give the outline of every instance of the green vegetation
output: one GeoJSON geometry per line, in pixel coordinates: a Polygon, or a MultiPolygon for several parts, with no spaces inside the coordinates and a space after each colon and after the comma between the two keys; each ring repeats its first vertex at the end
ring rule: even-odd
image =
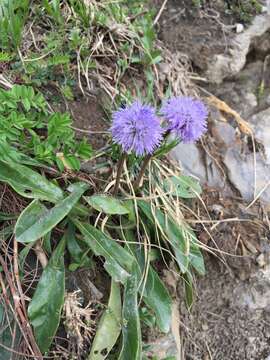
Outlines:
{"type": "MultiPolygon", "coordinates": [[[[126,158],[119,191],[113,195],[113,187],[116,177],[115,170],[106,175],[94,174],[93,178],[87,173],[81,172],[81,163],[86,160],[96,168],[96,158],[102,156],[114,169],[120,153],[119,147],[109,142],[107,148],[94,152],[88,140],[76,138],[70,114],[52,110],[51,104],[72,102],[80,91],[85,97],[96,87],[106,94],[106,110],[110,113],[118,104],[127,102],[136,95],[158,104],[163,95],[157,85],[156,66],[162,59],[162,51],[157,44],[153,23],[153,13],[139,0],[126,1],[38,0],[5,0],[0,3],[0,67],[2,71],[0,97],[0,184],[2,190],[0,221],[1,253],[0,257],[2,294],[0,305],[0,320],[5,330],[0,335],[0,343],[5,344],[5,350],[0,349],[1,360],[10,359],[8,348],[25,350],[25,355],[38,359],[44,355],[59,356],[57,331],[61,332],[82,342],[70,355],[92,360],[110,358],[137,360],[143,358],[143,340],[141,326],[155,327],[166,334],[170,329],[172,299],[159,271],[162,264],[181,276],[185,283],[187,306],[191,307],[193,300],[193,273],[203,275],[205,271],[201,247],[195,233],[185,221],[181,208],[201,193],[200,185],[193,178],[181,175],[180,170],[166,159],[166,155],[178,142],[165,141],[154,154],[151,162],[145,170],[142,188],[132,187],[143,165],[143,158],[130,154],[126,158]],[[90,269],[111,284],[107,305],[94,299],[90,305],[76,302],[75,325],[68,317],[66,307],[67,282],[72,273],[79,269],[90,269]],[[38,260],[44,269],[29,269],[29,261],[38,260]],[[137,77],[146,79],[147,86],[144,90],[136,84],[137,77]],[[96,314],[93,321],[86,316],[92,312],[96,314]]],[[[165,79],[164,94],[171,92],[171,84],[165,79]]]]}
{"type": "MultiPolygon", "coordinates": [[[[224,12],[229,15],[234,17],[235,21],[246,23],[249,23],[255,15],[260,13],[262,9],[261,3],[257,0],[224,0],[222,4],[217,5],[217,10],[223,13],[224,12]]],[[[209,7],[209,2],[202,0],[192,0],[192,5],[197,8],[204,7],[209,7]]],[[[213,7],[215,5],[213,1],[213,7]]],[[[210,6],[211,8],[211,1],[210,6]]]]}
{"type": "Polygon", "coordinates": [[[227,6],[227,13],[232,15],[237,18],[237,20],[241,22],[248,23],[252,20],[253,16],[260,13],[262,8],[262,7],[258,0],[244,0],[242,1],[231,1],[227,6]]]}

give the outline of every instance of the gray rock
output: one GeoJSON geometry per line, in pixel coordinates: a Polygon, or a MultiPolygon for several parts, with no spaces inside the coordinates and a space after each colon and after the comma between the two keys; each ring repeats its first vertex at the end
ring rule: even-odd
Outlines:
{"type": "Polygon", "coordinates": [[[247,307],[251,310],[263,310],[270,311],[270,268],[268,265],[265,269],[261,269],[252,276],[248,283],[242,283],[238,284],[234,290],[233,295],[237,301],[237,305],[240,307],[247,307]]]}
{"type": "Polygon", "coordinates": [[[206,172],[204,164],[202,160],[202,156],[199,150],[196,145],[192,143],[190,144],[186,144],[180,143],[174,150],[173,148],[172,154],[175,159],[179,161],[179,163],[185,174],[191,174],[198,178],[202,181],[205,181],[206,177],[206,172]]]}
{"type": "Polygon", "coordinates": [[[256,189],[254,189],[255,179],[254,157],[252,153],[245,154],[241,153],[240,147],[231,147],[226,153],[224,158],[224,162],[227,168],[229,178],[232,184],[238,189],[242,196],[246,201],[252,201],[255,193],[256,197],[261,192],[260,200],[267,204],[270,204],[270,166],[266,164],[264,160],[260,154],[256,154],[256,189]],[[267,188],[267,183],[269,185],[267,188]],[[265,190],[262,192],[263,188],[265,190]]]}
{"type": "Polygon", "coordinates": [[[247,55],[254,39],[262,35],[267,32],[270,28],[270,15],[267,13],[255,17],[251,26],[241,33],[236,35],[232,42],[231,47],[228,54],[218,54],[213,57],[209,62],[207,72],[206,70],[206,75],[209,81],[213,83],[220,84],[225,78],[234,76],[245,66],[246,60],[247,55]]]}
{"type": "Polygon", "coordinates": [[[266,158],[266,163],[270,165],[270,108],[267,109],[251,117],[250,121],[253,126],[254,131],[256,140],[257,140],[263,145],[266,158]]]}

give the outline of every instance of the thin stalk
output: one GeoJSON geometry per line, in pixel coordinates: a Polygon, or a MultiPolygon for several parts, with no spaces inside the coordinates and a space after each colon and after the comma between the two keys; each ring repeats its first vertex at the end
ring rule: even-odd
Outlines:
{"type": "Polygon", "coordinates": [[[117,173],[116,178],[116,180],[112,194],[115,196],[117,193],[119,188],[121,176],[125,160],[126,160],[126,153],[123,153],[118,163],[117,173]]]}
{"type": "Polygon", "coordinates": [[[147,154],[144,160],[138,176],[135,181],[133,185],[134,190],[137,190],[139,187],[144,174],[147,167],[151,159],[152,155],[151,154],[147,154]]]}

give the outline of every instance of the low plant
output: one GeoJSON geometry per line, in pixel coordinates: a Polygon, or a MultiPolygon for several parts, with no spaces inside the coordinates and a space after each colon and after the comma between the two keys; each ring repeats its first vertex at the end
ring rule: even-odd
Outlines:
{"type": "Polygon", "coordinates": [[[23,33],[24,27],[30,8],[30,4],[29,0],[2,0],[0,6],[0,48],[3,50],[8,50],[17,51],[21,44],[23,33]]]}
{"type": "Polygon", "coordinates": [[[16,148],[20,152],[27,156],[31,157],[42,164],[55,165],[62,171],[66,168],[76,170],[80,170],[80,160],[85,160],[90,158],[92,154],[92,150],[90,144],[84,139],[80,141],[75,140],[75,134],[72,128],[72,120],[69,114],[49,111],[48,105],[43,96],[39,93],[34,91],[32,87],[16,85],[9,90],[0,89],[0,140],[3,146],[16,148]]]}
{"type": "Polygon", "coordinates": [[[142,303],[142,319],[149,324],[149,313],[154,315],[155,323],[162,332],[169,332],[171,325],[171,310],[172,300],[155,266],[156,261],[162,262],[185,279],[187,305],[191,307],[192,301],[193,270],[203,275],[205,270],[199,242],[194,232],[186,222],[181,211],[182,200],[200,196],[201,189],[197,181],[190,177],[182,175],[176,167],[166,161],[164,157],[179,141],[188,142],[196,141],[206,130],[207,110],[201,101],[186,97],[171,99],[165,102],[159,111],[160,117],[154,108],[137,101],[113,113],[111,131],[114,144],[107,154],[107,157],[118,156],[117,174],[113,179],[109,179],[104,188],[97,184],[98,194],[93,189],[92,184],[85,182],[67,181],[64,183],[41,175],[29,165],[21,162],[19,157],[12,159],[8,156],[0,159],[0,181],[9,185],[21,196],[31,201],[20,214],[13,231],[16,242],[22,245],[21,268],[27,253],[38,245],[50,258],[42,273],[28,307],[28,315],[39,351],[43,354],[48,353],[58,328],[65,299],[65,271],[64,254],[69,253],[70,270],[82,267],[98,268],[101,258],[105,270],[111,279],[111,290],[107,308],[101,318],[88,356],[90,360],[105,359],[113,349],[119,359],[131,359],[138,360],[142,358],[142,342],[140,310],[142,303]]]}

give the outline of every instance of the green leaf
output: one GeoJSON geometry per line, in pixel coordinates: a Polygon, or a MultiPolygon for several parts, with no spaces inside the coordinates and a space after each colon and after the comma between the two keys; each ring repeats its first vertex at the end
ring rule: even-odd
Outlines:
{"type": "Polygon", "coordinates": [[[111,196],[105,195],[94,195],[90,197],[84,197],[88,204],[97,210],[104,213],[112,215],[115,214],[121,215],[128,214],[130,210],[126,207],[122,201],[118,199],[111,196]]]}
{"type": "Polygon", "coordinates": [[[40,221],[41,221],[42,217],[48,212],[47,208],[38,200],[36,199],[31,202],[22,212],[19,217],[15,226],[15,234],[16,238],[20,238],[21,233],[22,234],[40,221]]]}
{"type": "MultiPolygon", "coordinates": [[[[3,299],[0,304],[0,343],[1,345],[0,350],[1,360],[8,360],[13,359],[14,352],[12,350],[16,351],[19,347],[20,343],[21,332],[17,324],[13,314],[9,309],[2,304],[3,299]]],[[[11,303],[13,301],[10,299],[11,303]]]]}
{"type": "Polygon", "coordinates": [[[15,163],[6,162],[0,159],[0,181],[7,183],[20,195],[29,198],[39,199],[46,200],[52,202],[57,202],[63,198],[63,193],[61,189],[57,186],[47,180],[42,176],[28,167],[15,163]]]}
{"type": "MultiPolygon", "coordinates": [[[[172,311],[171,307],[172,305],[172,301],[168,292],[166,288],[156,272],[151,266],[149,266],[146,283],[145,282],[144,288],[140,287],[139,291],[143,295],[143,299],[146,305],[152,309],[155,312],[157,324],[162,332],[166,333],[169,332],[171,324],[171,317],[172,311]]],[[[140,253],[137,257],[140,257],[139,261],[142,273],[144,264],[144,255],[141,249],[139,249],[140,253]]]]}
{"type": "Polygon", "coordinates": [[[17,241],[23,243],[27,243],[35,241],[39,239],[45,235],[50,231],[60,222],[65,218],[75,205],[78,201],[84,192],[88,189],[88,185],[83,183],[79,183],[73,186],[73,192],[67,197],[58,203],[56,206],[49,210],[43,205],[35,201],[26,207],[19,217],[15,227],[15,234],[17,241]]]}
{"type": "Polygon", "coordinates": [[[187,273],[183,275],[185,292],[185,297],[186,305],[188,309],[191,309],[192,306],[194,301],[193,285],[193,281],[192,276],[188,271],[187,273]]]}
{"type": "Polygon", "coordinates": [[[74,271],[80,267],[86,266],[91,267],[92,263],[88,256],[87,256],[90,250],[84,251],[83,250],[80,246],[76,238],[75,229],[74,225],[71,223],[69,223],[67,233],[67,247],[71,257],[74,262],[69,267],[70,271],[74,271]]]}
{"type": "MultiPolygon", "coordinates": [[[[138,291],[142,294],[145,304],[155,312],[157,324],[162,332],[166,333],[170,330],[171,324],[172,305],[172,301],[168,291],[156,272],[150,264],[147,274],[147,278],[145,282],[143,282],[138,291]]],[[[129,248],[133,253],[136,257],[138,266],[137,267],[137,276],[140,280],[145,272],[145,257],[143,249],[139,246],[134,244],[130,244],[129,248]]],[[[131,231],[125,231],[126,238],[129,242],[134,243],[135,241],[134,237],[131,231]]]]}
{"type": "Polygon", "coordinates": [[[17,215],[5,213],[4,212],[0,212],[0,221],[6,221],[13,220],[17,218],[17,215]]]}
{"type": "Polygon", "coordinates": [[[125,286],[123,308],[122,316],[123,320],[122,334],[123,334],[122,348],[120,353],[119,360],[130,360],[132,355],[132,360],[141,360],[142,356],[142,345],[141,334],[140,321],[138,307],[139,307],[137,299],[138,281],[136,271],[136,265],[137,264],[133,263],[132,275],[127,281],[125,286]]]}
{"type": "Polygon", "coordinates": [[[181,197],[182,198],[194,198],[198,197],[198,195],[202,193],[202,189],[198,181],[192,177],[191,176],[187,176],[181,175],[183,176],[173,176],[166,180],[165,179],[164,185],[165,191],[169,191],[172,195],[181,197]]]}
{"type": "Polygon", "coordinates": [[[106,358],[110,352],[117,340],[121,331],[121,299],[120,286],[116,282],[112,281],[111,286],[111,291],[109,300],[108,307],[103,314],[99,323],[97,331],[92,345],[90,354],[88,357],[89,360],[102,360],[106,358]]]}
{"type": "Polygon", "coordinates": [[[203,255],[198,245],[193,241],[190,245],[190,252],[189,259],[190,257],[190,262],[195,270],[201,275],[205,275],[206,271],[205,269],[205,265],[203,255]]]}
{"type": "Polygon", "coordinates": [[[35,338],[42,353],[46,353],[49,349],[59,325],[61,315],[61,311],[64,303],[65,285],[64,253],[66,240],[64,236],[63,238],[53,253],[51,258],[47,266],[43,272],[28,308],[28,314],[31,325],[33,326],[35,338]]]}
{"type": "Polygon", "coordinates": [[[176,260],[179,267],[182,273],[184,273],[187,271],[189,264],[189,251],[185,239],[183,235],[182,229],[169,218],[165,216],[161,210],[157,208],[152,209],[150,204],[144,201],[136,201],[139,207],[147,218],[151,223],[155,230],[158,229],[162,229],[166,236],[164,240],[170,243],[173,249],[176,260]],[[158,223],[159,227],[156,227],[158,223]]]}
{"type": "Polygon", "coordinates": [[[102,256],[105,258],[105,262],[104,266],[107,271],[112,277],[115,281],[123,283],[128,279],[130,275],[131,265],[133,263],[134,257],[126,250],[122,247],[113,239],[103,233],[90,224],[83,223],[75,219],[73,222],[77,227],[84,237],[83,238],[84,242],[89,246],[96,256],[102,256]]]}
{"type": "Polygon", "coordinates": [[[14,226],[12,225],[8,225],[10,226],[3,227],[0,231],[0,242],[4,240],[6,240],[12,235],[14,230],[14,226]]]}

